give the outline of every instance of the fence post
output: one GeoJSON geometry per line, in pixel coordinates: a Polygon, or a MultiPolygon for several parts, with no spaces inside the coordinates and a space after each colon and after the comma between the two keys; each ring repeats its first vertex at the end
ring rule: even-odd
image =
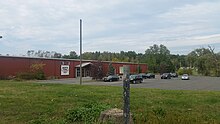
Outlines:
{"type": "Polygon", "coordinates": [[[130,71],[130,67],[128,65],[124,65],[123,68],[123,86],[124,92],[123,90],[124,105],[123,115],[124,119],[124,124],[129,124],[130,122],[130,83],[129,79],[130,71]]]}

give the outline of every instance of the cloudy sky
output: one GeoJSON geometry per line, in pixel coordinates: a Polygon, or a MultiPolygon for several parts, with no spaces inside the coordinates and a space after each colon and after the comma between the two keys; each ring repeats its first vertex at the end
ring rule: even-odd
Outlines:
{"type": "Polygon", "coordinates": [[[0,35],[4,37],[0,41],[0,54],[21,55],[26,54],[27,50],[43,50],[54,51],[66,54],[73,50],[79,53],[79,19],[83,19],[83,52],[94,51],[106,51],[113,52],[128,51],[132,50],[143,54],[145,50],[154,44],[163,44],[174,54],[186,54],[195,49],[196,48],[206,47],[210,45],[215,48],[215,52],[220,52],[220,0],[0,0],[0,35]]]}

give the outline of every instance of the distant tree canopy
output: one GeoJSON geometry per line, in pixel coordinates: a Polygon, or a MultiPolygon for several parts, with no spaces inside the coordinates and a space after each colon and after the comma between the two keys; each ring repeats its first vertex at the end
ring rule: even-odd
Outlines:
{"type": "Polygon", "coordinates": [[[165,47],[167,46],[161,45],[159,46],[155,44],[153,46],[149,46],[151,47],[145,51],[144,60],[145,58],[144,62],[146,62],[148,64],[149,70],[155,73],[159,73],[170,72],[175,71],[175,68],[171,60],[171,58],[170,51],[165,47]]]}
{"type": "Polygon", "coordinates": [[[214,53],[214,48],[208,46],[208,48],[204,48],[196,49],[188,54],[186,58],[189,63],[189,65],[198,69],[198,73],[203,74],[201,75],[212,76],[220,76],[220,54],[218,54],[214,53]]]}
{"type": "Polygon", "coordinates": [[[27,52],[27,56],[30,57],[37,57],[52,58],[62,58],[71,59],[75,59],[79,58],[75,51],[70,51],[69,55],[63,55],[60,53],[53,51],[48,51],[40,50],[36,51],[32,50],[28,50],[27,52]]]}
{"type": "MultiPolygon", "coordinates": [[[[146,63],[148,66],[148,71],[151,72],[157,73],[172,72],[176,72],[178,71],[180,67],[193,69],[202,75],[219,76],[220,76],[220,52],[218,53],[214,53],[214,48],[208,46],[208,48],[202,48],[196,49],[191,52],[187,55],[176,55],[170,54],[170,53],[169,49],[165,46],[161,44],[159,45],[155,44],[146,49],[146,50],[144,54],[140,53],[136,53],[135,51],[121,51],[118,53],[103,51],[105,52],[98,52],[100,51],[92,52],[85,52],[82,54],[82,58],[86,60],[108,61],[115,62],[123,62],[142,63],[146,63]]],[[[63,55],[54,51],[44,51],[40,50],[36,51],[32,50],[27,51],[27,56],[34,57],[58,58],[73,59],[79,59],[80,56],[76,54],[75,50],[70,51],[70,53],[66,55],[63,55]]],[[[139,72],[141,68],[137,68],[137,72],[139,72]]]]}
{"type": "Polygon", "coordinates": [[[40,50],[36,51],[32,50],[28,50],[27,52],[27,56],[30,57],[37,57],[52,58],[61,58],[62,56],[62,54],[60,53],[58,53],[54,51],[46,51],[40,50]]]}
{"type": "Polygon", "coordinates": [[[122,51],[119,53],[114,53],[103,51],[105,52],[100,53],[102,52],[86,52],[82,54],[82,58],[84,59],[93,60],[108,61],[119,62],[133,62],[138,63],[139,61],[137,53],[133,51],[130,51],[126,52],[122,51]]]}
{"type": "Polygon", "coordinates": [[[70,51],[69,55],[63,55],[62,58],[71,59],[78,59],[79,57],[76,53],[75,51],[70,51]]]}

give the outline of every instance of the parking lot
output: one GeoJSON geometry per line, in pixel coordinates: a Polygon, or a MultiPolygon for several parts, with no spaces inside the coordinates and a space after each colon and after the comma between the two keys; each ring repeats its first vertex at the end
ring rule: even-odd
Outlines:
{"type": "Polygon", "coordinates": [[[194,76],[190,76],[190,80],[181,80],[181,77],[169,79],[160,79],[160,78],[159,74],[155,79],[145,79],[143,83],[141,84],[135,85],[137,84],[132,84],[132,87],[136,87],[151,88],[163,89],[180,90],[220,90],[220,78],[218,77],[208,77],[194,76]]]}
{"type": "MultiPolygon", "coordinates": [[[[190,80],[181,80],[181,77],[169,79],[160,79],[160,75],[156,75],[156,78],[154,79],[144,79],[143,83],[137,84],[131,84],[131,88],[146,88],[161,89],[180,90],[219,90],[220,92],[220,77],[213,77],[195,76],[190,76],[190,80]]],[[[87,81],[83,81],[83,85],[98,85],[117,86],[123,86],[123,82],[122,81],[108,82],[85,80],[87,81]]],[[[60,79],[58,80],[53,80],[41,81],[41,83],[56,83],[75,84],[79,84],[79,80],[77,79],[60,79]]]]}

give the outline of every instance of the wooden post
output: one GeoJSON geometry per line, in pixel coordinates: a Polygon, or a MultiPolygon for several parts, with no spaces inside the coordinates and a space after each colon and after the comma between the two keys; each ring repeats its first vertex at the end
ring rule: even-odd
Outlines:
{"type": "Polygon", "coordinates": [[[123,86],[124,92],[123,90],[124,105],[123,115],[124,117],[124,124],[129,124],[130,122],[130,83],[129,79],[130,71],[130,67],[126,65],[124,65],[123,68],[123,86]]]}

